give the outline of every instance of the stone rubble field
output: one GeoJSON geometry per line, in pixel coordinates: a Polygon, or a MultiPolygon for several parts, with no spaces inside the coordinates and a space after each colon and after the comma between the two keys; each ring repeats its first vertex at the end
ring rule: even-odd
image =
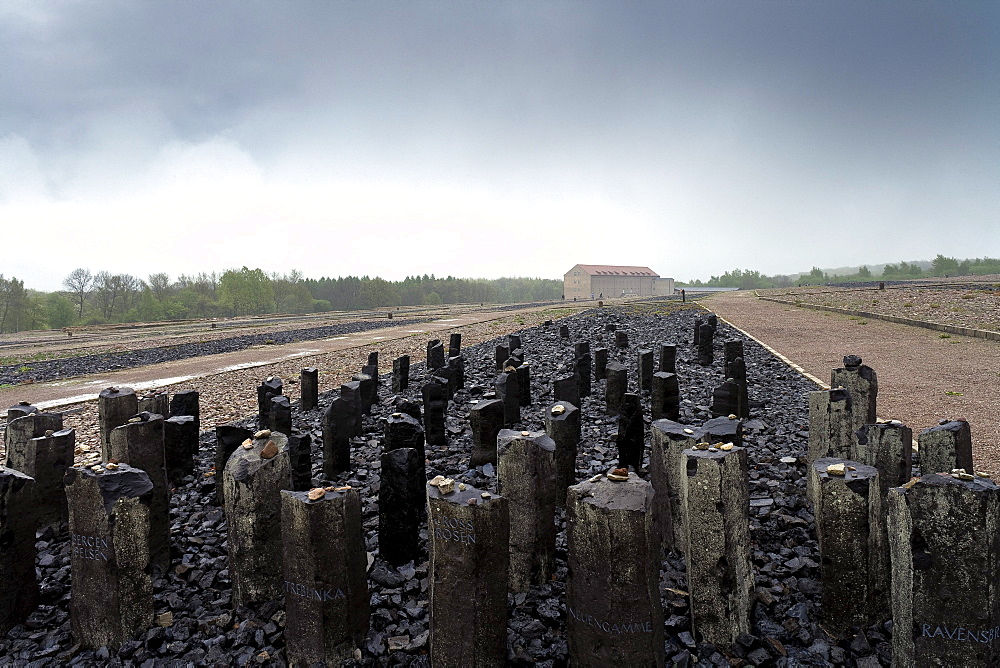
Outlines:
{"type": "MultiPolygon", "coordinates": [[[[740,333],[719,322],[714,365],[701,367],[691,338],[695,320],[704,310],[659,303],[590,310],[578,316],[520,331],[526,362],[531,365],[532,406],[522,409],[521,430],[541,430],[543,412],[553,401],[552,380],[571,371],[574,341],[590,341],[592,348],[604,347],[629,369],[630,391],[636,392],[637,349],[658,349],[660,343],[677,343],[677,368],[682,398],[679,422],[697,427],[712,417],[709,406],[713,389],[722,382],[722,343],[730,339],[744,339],[751,417],[743,426],[749,458],[751,537],[756,596],[752,616],[753,632],[740,637],[728,653],[692,638],[682,559],[665,558],[661,576],[667,666],[765,666],[890,665],[892,623],[879,624],[837,640],[826,633],[819,604],[819,557],[813,518],[805,497],[805,461],[809,425],[807,393],[819,388],[740,333]],[[612,323],[628,334],[628,347],[620,350],[605,327],[612,323]],[[570,339],[559,337],[559,324],[569,325],[570,339]]],[[[67,535],[46,530],[37,539],[42,606],[0,641],[0,665],[284,665],[284,609],[280,600],[233,610],[224,513],[215,500],[213,424],[204,421],[196,470],[171,497],[172,561],[168,574],[154,578],[155,624],[119,647],[84,650],[75,645],[69,624],[70,547],[67,535]]],[[[311,433],[314,483],[353,486],[362,498],[372,611],[370,631],[353,665],[428,665],[428,573],[426,532],[421,533],[422,560],[394,569],[378,556],[378,499],[382,425],[400,398],[419,402],[425,368],[413,359],[409,389],[397,396],[391,393],[388,372],[379,377],[379,400],[364,421],[364,439],[351,449],[352,471],[333,481],[322,478],[321,417],[336,393],[321,394],[319,407],[304,413],[293,404],[294,427],[311,433]]],[[[509,597],[508,665],[563,666],[567,661],[565,618],[566,547],[563,516],[559,510],[555,578],[549,583],[509,597]]],[[[491,464],[470,469],[471,435],[468,420],[469,407],[492,392],[495,346],[506,341],[500,338],[464,348],[466,386],[455,395],[446,415],[448,446],[427,446],[427,478],[440,475],[496,494],[498,473],[491,464]]],[[[575,467],[578,482],[616,466],[618,419],[604,414],[603,381],[595,381],[593,394],[582,401],[583,434],[575,467]]],[[[254,415],[236,423],[254,430],[258,421],[254,415]]],[[[392,359],[381,358],[380,371],[388,370],[392,359]]],[[[648,421],[650,397],[641,398],[648,421]]],[[[255,387],[237,388],[250,397],[255,387]]],[[[357,370],[366,362],[358,353],[357,370]]],[[[835,357],[852,351],[831,351],[835,357]]]]}

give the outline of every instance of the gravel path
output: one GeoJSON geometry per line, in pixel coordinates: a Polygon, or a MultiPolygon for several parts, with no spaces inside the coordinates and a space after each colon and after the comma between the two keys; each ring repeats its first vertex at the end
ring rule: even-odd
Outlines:
{"type": "Polygon", "coordinates": [[[957,336],[946,338],[934,331],[877,320],[866,321],[842,315],[789,306],[756,299],[752,292],[737,291],[717,294],[701,302],[704,306],[793,361],[811,374],[828,383],[831,369],[842,366],[843,355],[857,354],[877,372],[879,382],[878,413],[881,418],[900,419],[916,433],[946,418],[966,418],[972,429],[976,466],[995,475],[1000,472],[1000,426],[996,408],[1000,401],[1000,342],[957,336]]]}

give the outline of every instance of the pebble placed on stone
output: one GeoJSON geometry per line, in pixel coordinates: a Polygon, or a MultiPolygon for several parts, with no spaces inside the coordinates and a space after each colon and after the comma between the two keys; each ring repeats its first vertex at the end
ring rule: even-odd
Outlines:
{"type": "Polygon", "coordinates": [[[314,488],[308,491],[308,499],[314,501],[324,497],[327,491],[326,488],[314,488]]]}
{"type": "Polygon", "coordinates": [[[270,459],[278,454],[278,448],[274,440],[268,440],[263,449],[261,450],[260,455],[260,459],[270,459]]]}
{"type": "Polygon", "coordinates": [[[440,493],[445,495],[453,493],[455,490],[455,481],[450,478],[445,478],[438,483],[437,487],[440,493]]]}
{"type": "Polygon", "coordinates": [[[256,431],[253,437],[255,439],[261,439],[269,437],[271,434],[271,432],[269,429],[267,429],[256,431]]]}
{"type": "Polygon", "coordinates": [[[842,463],[834,463],[836,464],[831,464],[826,467],[826,472],[831,475],[841,476],[845,476],[847,472],[846,464],[842,463]]]}

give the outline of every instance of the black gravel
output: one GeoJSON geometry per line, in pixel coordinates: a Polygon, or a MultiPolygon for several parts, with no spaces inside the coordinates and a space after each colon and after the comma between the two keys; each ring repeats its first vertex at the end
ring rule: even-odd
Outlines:
{"type": "Polygon", "coordinates": [[[309,328],[244,335],[205,341],[127,351],[105,353],[19,364],[0,366],[0,385],[47,381],[123,369],[208,355],[238,351],[261,345],[277,345],[325,338],[393,326],[408,325],[427,322],[433,319],[425,317],[395,320],[359,321],[309,328]]]}
{"type": "MultiPolygon", "coordinates": [[[[661,579],[665,612],[667,665],[682,666],[876,666],[890,663],[891,623],[873,626],[843,640],[829,637],[819,625],[819,558],[813,519],[806,502],[804,478],[808,420],[806,394],[817,387],[750,340],[745,340],[752,415],[744,439],[750,454],[751,529],[758,598],[752,614],[753,632],[741,637],[729,654],[692,638],[685,596],[669,590],[685,590],[683,561],[666,558],[661,579]],[[795,463],[780,463],[780,457],[796,457],[795,463]]],[[[65,533],[42,532],[37,541],[43,606],[0,641],[0,665],[284,665],[283,637],[284,611],[281,601],[232,610],[225,541],[227,521],[214,500],[215,479],[204,475],[213,463],[214,436],[203,433],[198,470],[172,496],[173,564],[168,575],[154,579],[156,614],[172,613],[172,623],[142,631],[121,647],[80,650],[71,638],[68,609],[70,593],[69,547],[65,533]]],[[[680,310],[663,316],[652,305],[629,310],[595,309],[548,326],[521,331],[527,358],[532,365],[533,405],[523,411],[522,429],[541,429],[541,410],[551,402],[551,379],[563,373],[572,360],[573,340],[590,340],[594,348],[608,344],[607,323],[628,331],[630,348],[620,351],[609,345],[611,355],[629,366],[633,384],[637,349],[665,342],[678,343],[677,365],[682,391],[681,422],[698,425],[711,417],[708,406],[712,387],[720,382],[723,340],[744,337],[720,322],[716,343],[716,362],[710,368],[698,365],[690,334],[701,309],[680,310]],[[572,339],[559,339],[558,323],[568,323],[572,339]]],[[[428,566],[425,555],[418,563],[393,569],[377,555],[380,422],[393,410],[387,375],[380,378],[380,401],[364,420],[365,435],[352,450],[353,472],[331,483],[350,484],[361,491],[368,551],[375,556],[369,578],[372,606],[371,629],[354,665],[428,665],[428,566]]],[[[566,559],[564,531],[559,532],[555,581],[509,598],[508,655],[510,665],[566,666],[568,654],[564,630],[566,559]]],[[[494,341],[465,348],[467,386],[457,395],[446,416],[450,446],[428,447],[427,476],[447,475],[480,488],[496,491],[496,473],[491,466],[468,469],[471,436],[466,419],[471,401],[484,394],[492,383],[494,341]]],[[[606,471],[616,463],[614,439],[616,421],[603,415],[603,382],[596,382],[593,395],[583,400],[583,437],[577,462],[578,480],[606,471]]],[[[313,433],[314,479],[321,481],[319,419],[332,397],[329,392],[315,411],[294,413],[295,425],[313,433]]],[[[411,366],[411,388],[403,398],[417,399],[425,365],[411,366]]],[[[254,428],[256,417],[241,422],[254,428]]]]}

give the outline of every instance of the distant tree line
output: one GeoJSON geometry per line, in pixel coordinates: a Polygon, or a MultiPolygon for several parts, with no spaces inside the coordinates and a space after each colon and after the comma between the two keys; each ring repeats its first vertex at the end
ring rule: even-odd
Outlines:
{"type": "Polygon", "coordinates": [[[165,273],[150,274],[145,280],[128,274],[115,274],[105,271],[94,273],[84,268],[74,269],[63,281],[64,290],[50,293],[25,288],[22,280],[0,276],[0,333],[91,324],[155,321],[281,313],[297,314],[335,310],[353,310],[406,305],[466,303],[476,302],[499,303],[560,299],[563,281],[537,278],[463,279],[451,277],[417,276],[394,282],[369,276],[305,279],[297,270],[281,276],[243,267],[222,272],[180,276],[174,281],[165,273]]]}
{"type": "Polygon", "coordinates": [[[856,272],[845,274],[832,274],[815,267],[809,272],[798,276],[780,275],[767,276],[757,271],[736,269],[726,272],[720,276],[713,276],[707,281],[696,280],[686,283],[676,283],[676,287],[727,287],[745,289],[757,289],[859,282],[877,280],[908,280],[916,278],[970,276],[1000,274],[1000,259],[987,257],[960,260],[938,254],[925,270],[918,262],[908,263],[886,264],[878,275],[865,266],[859,267],[856,272]]]}

